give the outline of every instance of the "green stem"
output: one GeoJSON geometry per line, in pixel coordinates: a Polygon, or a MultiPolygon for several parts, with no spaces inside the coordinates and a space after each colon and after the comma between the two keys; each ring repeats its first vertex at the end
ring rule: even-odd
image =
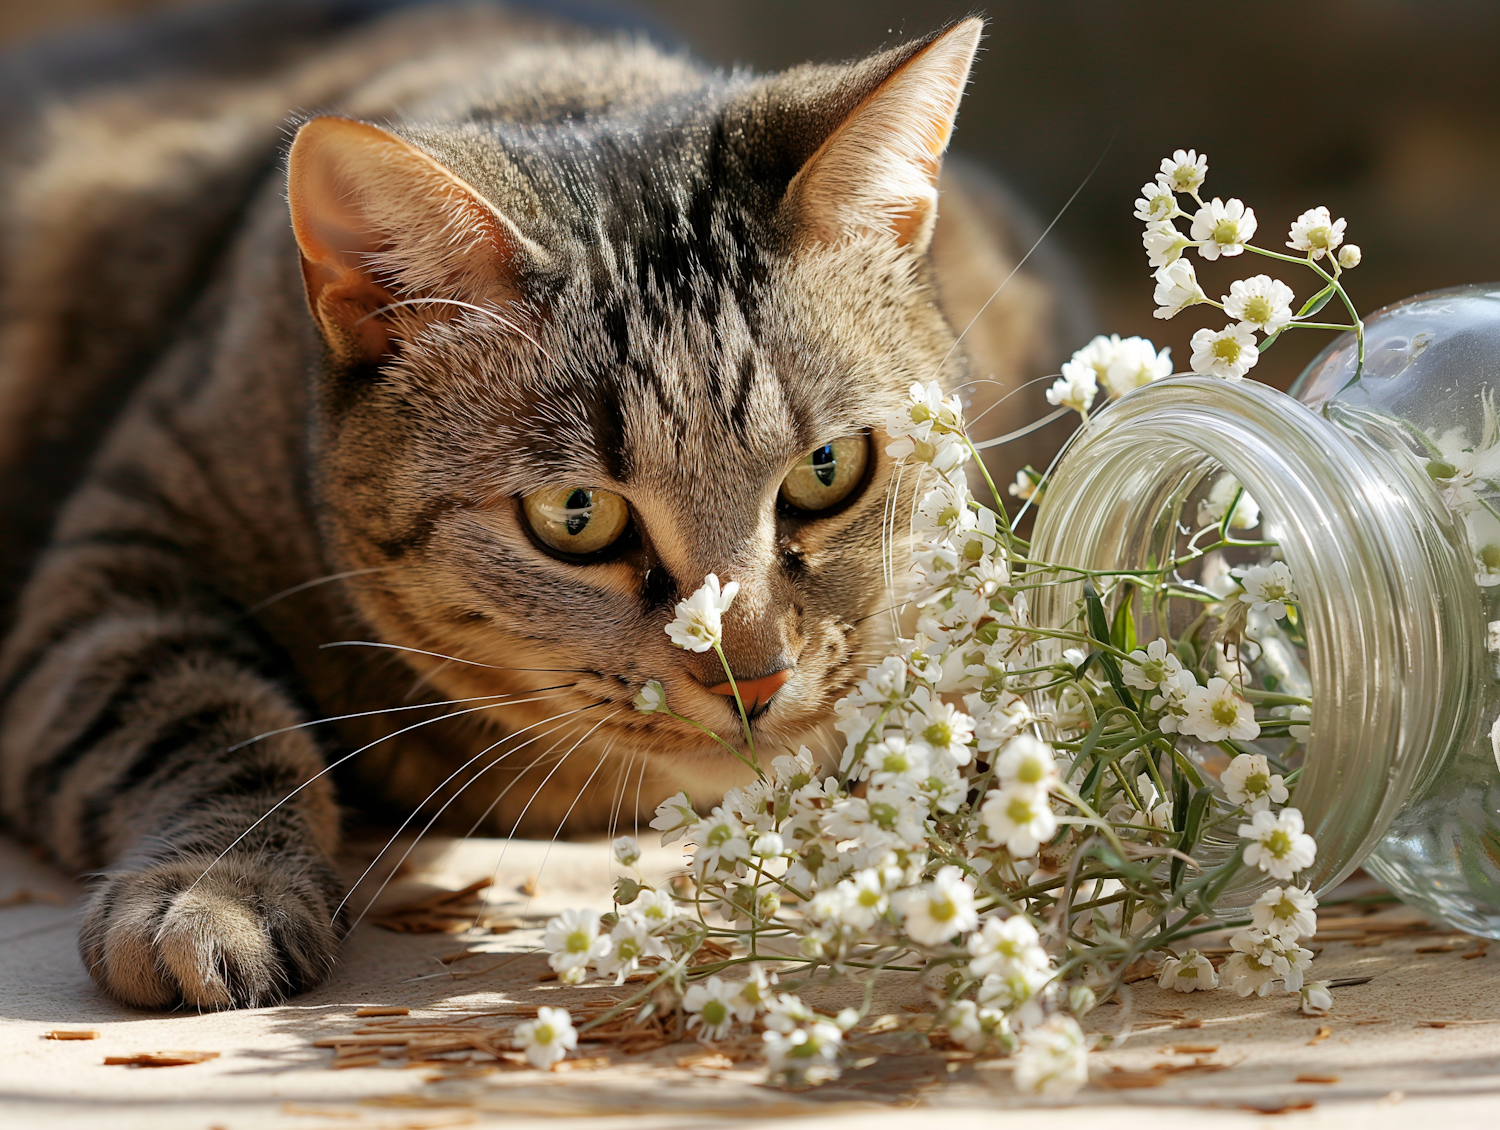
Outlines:
{"type": "Polygon", "coordinates": [[[733,674],[720,642],[715,641],[713,646],[729,681],[739,713],[745,738],[757,777],[763,779],[764,774],[760,767],[755,747],[751,726],[733,674]]]}

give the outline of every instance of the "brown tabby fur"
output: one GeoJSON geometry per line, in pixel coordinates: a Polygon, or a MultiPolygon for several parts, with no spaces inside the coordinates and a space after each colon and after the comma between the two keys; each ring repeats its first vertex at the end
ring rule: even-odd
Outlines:
{"type": "MultiPolygon", "coordinates": [[[[252,7],[205,26],[182,65],[81,86],[9,116],[0,351],[0,486],[11,577],[31,576],[8,606],[0,787],[7,819],[70,866],[102,872],[80,939],[86,965],[107,992],[140,1007],[258,1005],[317,982],[331,965],[341,931],[336,780],[344,800],[462,832],[550,835],[632,821],[678,787],[707,803],[743,773],[693,729],[630,709],[643,681],[660,677],[673,707],[731,735],[738,729],[712,656],[675,651],[662,631],[674,604],[711,571],[742,582],[724,644],[741,678],[791,667],[794,677],[754,722],[763,750],[810,736],[886,639],[880,526],[893,468],[874,437],[870,478],[849,505],[813,518],[777,508],[780,479],[814,445],[877,425],[912,380],[964,378],[950,317],[965,323],[1015,262],[1013,239],[980,175],[944,176],[945,212],[900,199],[880,216],[878,152],[815,163],[840,130],[957,41],[965,69],[976,24],[853,63],[768,77],[715,73],[637,40],[589,34],[488,5],[424,6],[277,31],[252,7]],[[314,106],[384,125],[375,186],[307,206],[358,211],[368,249],[317,265],[320,213],[293,233],[277,152],[289,111],[314,106]],[[620,550],[589,564],[557,560],[526,532],[517,497],[558,482],[608,486],[631,502],[634,529],[620,550]]],[[[1036,274],[1021,274],[975,329],[979,371],[1010,387],[1045,370],[1055,349],[1049,291],[1036,274]]]]}

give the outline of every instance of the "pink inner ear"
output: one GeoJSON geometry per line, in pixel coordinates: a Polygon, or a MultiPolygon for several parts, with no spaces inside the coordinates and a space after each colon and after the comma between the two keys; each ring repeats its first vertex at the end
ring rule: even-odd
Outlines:
{"type": "Polygon", "coordinates": [[[926,246],[936,212],[936,179],[983,27],[979,19],[963,21],[902,64],[850,113],[801,169],[788,188],[786,203],[805,239],[829,244],[870,232],[892,233],[899,244],[926,246]]]}

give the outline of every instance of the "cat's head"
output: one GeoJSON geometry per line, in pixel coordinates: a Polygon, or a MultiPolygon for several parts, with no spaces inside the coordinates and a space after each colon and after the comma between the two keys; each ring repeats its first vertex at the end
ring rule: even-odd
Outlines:
{"type": "Polygon", "coordinates": [[[890,639],[882,540],[905,528],[910,485],[900,491],[878,427],[913,382],[951,376],[954,336],[935,306],[925,260],[937,209],[936,179],[983,25],[968,19],[935,36],[844,66],[809,66],[771,77],[710,74],[636,44],[543,48],[501,69],[485,99],[381,127],[342,118],[316,118],[302,126],[290,153],[290,205],[311,309],[329,350],[318,392],[317,472],[327,539],[362,609],[384,641],[491,667],[408,656],[446,698],[535,689],[537,694],[494,711],[508,729],[536,725],[525,760],[585,736],[581,763],[641,755],[655,778],[712,793],[743,775],[736,761],[695,727],[630,707],[646,680],[661,680],[671,709],[739,743],[740,725],[718,656],[675,649],[664,630],[676,604],[712,573],[741,587],[725,621],[723,647],[737,679],[757,690],[756,743],[775,748],[803,740],[890,639]]]}

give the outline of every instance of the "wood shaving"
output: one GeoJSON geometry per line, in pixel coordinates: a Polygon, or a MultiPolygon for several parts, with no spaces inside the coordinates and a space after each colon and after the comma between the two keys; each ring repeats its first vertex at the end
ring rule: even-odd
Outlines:
{"type": "Polygon", "coordinates": [[[1146,1070],[1135,1070],[1114,1066],[1108,1073],[1095,1077],[1092,1081],[1098,1085],[1111,1089],[1141,1089],[1160,1086],[1176,1075],[1196,1073],[1209,1073],[1225,1070],[1229,1065],[1196,1059],[1192,1064],[1157,1064],[1146,1070]]]}
{"type": "Polygon", "coordinates": [[[408,1016],[410,1009],[404,1006],[365,1006],[357,1009],[354,1014],[357,1018],[399,1016],[408,1016]]]}
{"type": "Polygon", "coordinates": [[[1301,1084],[1310,1084],[1329,1085],[1339,1083],[1340,1077],[1336,1075],[1326,1074],[1309,1074],[1296,1075],[1294,1082],[1301,1084]]]}
{"type": "Polygon", "coordinates": [[[1205,1055],[1212,1054],[1218,1051],[1218,1045],[1183,1044],[1181,1045],[1173,1045],[1170,1050],[1176,1055],[1205,1055]]]}
{"type": "Polygon", "coordinates": [[[1323,1025],[1318,1027],[1316,1033],[1311,1040],[1308,1041],[1308,1045],[1311,1046],[1329,1038],[1332,1034],[1331,1026],[1323,1025]]]}
{"type": "Polygon", "coordinates": [[[1478,939],[1473,950],[1462,955],[1462,960],[1471,960],[1484,957],[1487,953],[1491,942],[1487,939],[1478,939]]]}
{"type": "Polygon", "coordinates": [[[486,915],[487,905],[478,893],[490,886],[490,879],[482,879],[460,890],[441,890],[409,903],[383,911],[371,917],[370,921],[376,926],[396,932],[424,934],[435,933],[458,934],[477,926],[492,933],[506,933],[519,927],[522,923],[513,919],[492,919],[486,915]]]}
{"type": "Polygon", "coordinates": [[[1310,1110],[1316,1108],[1316,1102],[1309,1100],[1295,1102],[1291,1101],[1273,1105],[1268,1105],[1249,1103],[1240,1104],[1241,1109],[1251,1112],[1266,1115],[1276,1115],[1310,1110]]]}
{"type": "Polygon", "coordinates": [[[539,877],[535,873],[528,875],[518,889],[519,893],[529,898],[533,897],[537,894],[539,887],[539,877]]]}
{"type": "Polygon", "coordinates": [[[43,1039],[59,1041],[73,1041],[98,1039],[100,1033],[96,1030],[76,1030],[54,1029],[44,1034],[43,1039]]]}
{"type": "Polygon", "coordinates": [[[127,1056],[106,1056],[103,1062],[107,1065],[128,1066],[147,1068],[182,1066],[202,1063],[219,1057],[221,1053],[214,1051],[171,1051],[169,1052],[139,1053],[127,1056]]]}

